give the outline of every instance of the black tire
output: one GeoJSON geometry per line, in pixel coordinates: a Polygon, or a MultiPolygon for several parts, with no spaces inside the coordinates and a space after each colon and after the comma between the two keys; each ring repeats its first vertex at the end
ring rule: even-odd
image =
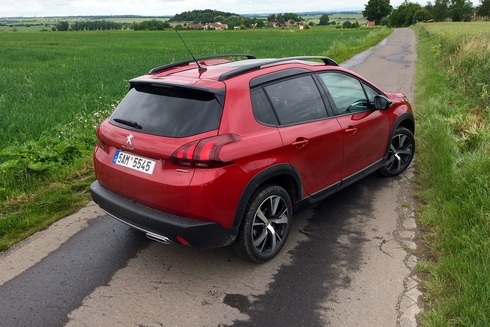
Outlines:
{"type": "Polygon", "coordinates": [[[397,176],[403,172],[410,165],[415,153],[415,140],[411,131],[404,127],[400,127],[395,132],[390,142],[386,161],[383,167],[379,171],[385,176],[392,177],[397,176]]]}
{"type": "Polygon", "coordinates": [[[292,203],[289,194],[282,187],[275,185],[268,185],[256,191],[251,198],[247,206],[237,238],[233,246],[236,253],[243,257],[259,263],[265,262],[276,256],[286,242],[290,229],[293,214],[292,203]]]}

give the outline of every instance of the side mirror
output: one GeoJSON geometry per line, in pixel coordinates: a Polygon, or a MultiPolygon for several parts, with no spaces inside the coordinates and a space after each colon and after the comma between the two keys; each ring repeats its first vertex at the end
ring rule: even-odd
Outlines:
{"type": "Polygon", "coordinates": [[[392,105],[392,101],[385,96],[383,95],[376,95],[374,98],[374,105],[376,110],[384,110],[390,108],[392,105]]]}

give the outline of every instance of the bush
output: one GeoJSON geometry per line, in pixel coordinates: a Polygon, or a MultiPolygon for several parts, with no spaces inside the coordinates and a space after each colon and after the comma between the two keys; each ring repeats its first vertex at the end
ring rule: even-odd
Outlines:
{"type": "Polygon", "coordinates": [[[56,24],[56,29],[59,31],[68,31],[69,27],[69,23],[66,21],[61,21],[56,24]]]}

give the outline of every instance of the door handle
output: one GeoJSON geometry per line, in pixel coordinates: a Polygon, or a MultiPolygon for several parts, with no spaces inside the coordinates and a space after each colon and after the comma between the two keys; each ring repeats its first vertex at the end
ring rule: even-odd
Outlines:
{"type": "Polygon", "coordinates": [[[305,138],[297,138],[296,141],[292,142],[292,145],[298,149],[300,149],[306,146],[309,142],[309,140],[305,138]]]}
{"type": "Polygon", "coordinates": [[[357,131],[358,130],[357,127],[351,127],[351,126],[347,128],[346,127],[345,132],[346,134],[351,135],[355,134],[357,131]]]}

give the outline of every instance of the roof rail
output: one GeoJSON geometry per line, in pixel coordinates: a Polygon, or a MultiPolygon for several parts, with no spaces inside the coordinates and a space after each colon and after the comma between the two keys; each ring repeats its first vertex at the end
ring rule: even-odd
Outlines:
{"type": "Polygon", "coordinates": [[[255,59],[257,58],[253,55],[249,54],[219,54],[221,55],[216,55],[201,57],[198,58],[185,60],[165,65],[151,69],[148,74],[153,74],[161,71],[191,63],[193,63],[196,61],[200,61],[204,60],[221,58],[234,57],[245,57],[248,59],[255,59]]]}
{"type": "Polygon", "coordinates": [[[330,58],[322,56],[297,56],[293,57],[289,57],[274,59],[252,63],[228,72],[221,74],[218,81],[222,81],[235,76],[243,74],[247,72],[255,70],[260,68],[264,66],[271,65],[278,63],[295,60],[311,60],[315,59],[323,61],[325,65],[338,66],[337,62],[330,58]]]}

